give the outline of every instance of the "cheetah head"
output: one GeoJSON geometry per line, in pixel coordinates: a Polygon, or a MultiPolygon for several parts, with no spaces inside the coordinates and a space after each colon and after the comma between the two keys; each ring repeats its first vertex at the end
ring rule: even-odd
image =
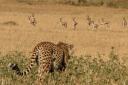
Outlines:
{"type": "Polygon", "coordinates": [[[70,44],[59,41],[57,44],[57,46],[58,46],[63,49],[67,51],[70,56],[72,56],[74,53],[74,45],[72,44],[70,44]]]}

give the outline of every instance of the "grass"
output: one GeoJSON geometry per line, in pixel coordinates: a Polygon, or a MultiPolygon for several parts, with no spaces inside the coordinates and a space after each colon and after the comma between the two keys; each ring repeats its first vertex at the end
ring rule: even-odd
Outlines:
{"type": "MultiPolygon", "coordinates": [[[[128,67],[126,63],[125,62],[121,62],[117,54],[116,55],[113,48],[109,55],[109,59],[105,61],[102,59],[100,55],[99,55],[95,58],[94,58],[91,56],[84,56],[78,57],[72,56],[72,59],[70,59],[67,67],[65,72],[60,73],[58,72],[53,73],[48,75],[45,80],[46,85],[61,85],[59,84],[66,85],[115,85],[113,84],[120,85],[128,85],[128,67]]],[[[21,67],[25,67],[28,61],[28,59],[20,52],[13,52],[15,53],[10,53],[4,56],[1,56],[0,59],[0,85],[33,85],[34,82],[36,78],[35,76],[37,71],[36,70],[37,68],[35,67],[32,72],[32,73],[25,77],[20,77],[15,75],[14,72],[8,69],[7,66],[9,62],[14,62],[19,64],[21,69],[21,67]]]]}

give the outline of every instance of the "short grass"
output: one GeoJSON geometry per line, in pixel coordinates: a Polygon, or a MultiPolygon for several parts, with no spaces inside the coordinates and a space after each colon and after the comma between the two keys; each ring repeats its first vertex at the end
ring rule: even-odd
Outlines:
{"type": "MultiPolygon", "coordinates": [[[[96,58],[87,55],[85,56],[77,57],[73,56],[71,57],[73,58],[69,60],[68,68],[67,66],[66,71],[61,73],[57,72],[50,74],[46,77],[45,81],[46,85],[128,85],[128,67],[126,63],[125,62],[121,62],[118,56],[119,55],[116,55],[113,49],[112,50],[109,55],[109,59],[106,61],[103,60],[99,54],[96,58]]],[[[25,67],[28,61],[28,59],[20,52],[13,52],[15,53],[10,53],[4,56],[1,55],[0,60],[0,85],[33,85],[34,82],[36,78],[37,68],[35,67],[32,72],[32,73],[27,76],[23,77],[16,76],[14,72],[9,69],[8,68],[7,66],[9,62],[14,62],[20,65],[20,68],[25,67]]]]}

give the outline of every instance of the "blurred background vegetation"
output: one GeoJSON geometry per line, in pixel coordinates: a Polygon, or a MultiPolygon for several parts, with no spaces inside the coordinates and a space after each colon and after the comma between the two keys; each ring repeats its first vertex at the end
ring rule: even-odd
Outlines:
{"type": "Polygon", "coordinates": [[[68,4],[78,6],[104,6],[109,7],[124,8],[128,8],[128,0],[16,0],[14,1],[21,2],[30,4],[39,3],[52,3],[56,4],[54,3],[59,4],[68,4]]]}

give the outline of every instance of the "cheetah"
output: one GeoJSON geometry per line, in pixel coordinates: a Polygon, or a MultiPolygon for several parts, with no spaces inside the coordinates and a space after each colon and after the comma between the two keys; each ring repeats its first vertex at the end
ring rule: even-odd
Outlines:
{"type": "Polygon", "coordinates": [[[65,59],[67,59],[69,54],[68,51],[69,53],[68,48],[68,44],[67,44],[60,42],[57,44],[55,44],[51,42],[41,42],[37,44],[33,50],[32,55],[33,56],[29,59],[32,60],[29,62],[31,62],[24,71],[21,71],[17,64],[10,63],[9,66],[12,70],[14,70],[16,74],[22,76],[26,75],[30,72],[33,67],[33,66],[38,65],[38,70],[36,71],[38,71],[37,75],[38,79],[36,80],[41,80],[43,75],[43,77],[45,77],[44,75],[49,72],[53,72],[55,70],[53,69],[58,70],[65,69],[67,60],[65,59]]]}

